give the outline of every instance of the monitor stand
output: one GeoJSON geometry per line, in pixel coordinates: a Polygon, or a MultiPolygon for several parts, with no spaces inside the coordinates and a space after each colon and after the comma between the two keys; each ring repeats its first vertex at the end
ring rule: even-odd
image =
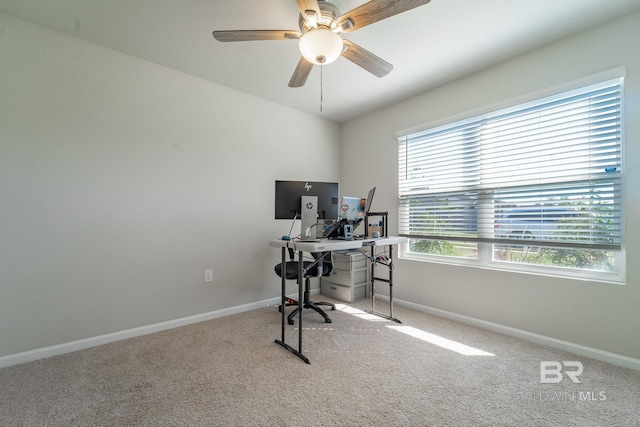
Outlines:
{"type": "Polygon", "coordinates": [[[318,212],[317,206],[318,200],[317,196],[301,196],[301,240],[317,240],[315,227],[317,226],[318,212]]]}

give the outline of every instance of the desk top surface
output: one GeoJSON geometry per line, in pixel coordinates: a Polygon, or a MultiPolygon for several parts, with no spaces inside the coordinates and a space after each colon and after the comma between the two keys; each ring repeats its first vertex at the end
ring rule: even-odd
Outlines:
{"type": "Polygon", "coordinates": [[[388,236],[390,237],[372,238],[353,240],[333,240],[325,239],[313,241],[309,241],[294,239],[289,241],[279,239],[270,241],[268,246],[279,248],[286,247],[287,245],[297,251],[310,252],[333,251],[338,250],[355,249],[368,246],[376,246],[395,245],[408,242],[408,238],[395,236],[388,236]]]}

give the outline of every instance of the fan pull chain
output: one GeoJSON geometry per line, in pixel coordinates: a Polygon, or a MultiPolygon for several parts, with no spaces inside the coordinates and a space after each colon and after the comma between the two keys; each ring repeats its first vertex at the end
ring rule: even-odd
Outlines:
{"type": "Polygon", "coordinates": [[[323,110],[323,65],[324,64],[320,63],[320,70],[321,74],[320,85],[320,112],[324,111],[323,110]]]}

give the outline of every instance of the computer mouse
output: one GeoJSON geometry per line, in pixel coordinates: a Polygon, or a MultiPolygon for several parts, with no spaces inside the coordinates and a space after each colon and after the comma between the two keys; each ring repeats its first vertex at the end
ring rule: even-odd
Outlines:
{"type": "Polygon", "coordinates": [[[283,235],[281,238],[281,240],[288,241],[292,240],[291,239],[291,237],[287,235],[283,235]]]}

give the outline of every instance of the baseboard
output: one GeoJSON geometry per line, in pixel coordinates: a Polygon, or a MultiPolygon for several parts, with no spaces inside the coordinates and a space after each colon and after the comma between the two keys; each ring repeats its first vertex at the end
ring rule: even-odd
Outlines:
{"type": "Polygon", "coordinates": [[[248,311],[280,303],[280,296],[266,300],[227,308],[144,326],[60,344],[36,349],[0,357],[0,368],[6,367],[42,359],[102,345],[126,339],[140,336],[214,319],[248,311]]]}
{"type": "MultiPolygon", "coordinates": [[[[270,299],[172,320],[70,342],[0,357],[0,368],[7,367],[89,348],[126,339],[162,331],[248,311],[280,303],[280,296],[270,299]]],[[[394,304],[402,305],[412,309],[507,335],[566,351],[575,354],[591,358],[638,371],[640,371],[640,360],[633,358],[573,343],[490,322],[427,306],[394,298],[394,304]]],[[[375,298],[388,301],[388,297],[377,294],[375,298]]],[[[311,293],[316,295],[320,291],[315,289],[311,293]]],[[[289,297],[296,298],[293,294],[289,297]]]]}
{"type": "MultiPolygon", "coordinates": [[[[412,309],[478,327],[496,332],[502,334],[515,337],[572,353],[578,355],[609,363],[618,366],[640,371],[640,360],[610,352],[566,341],[561,340],[514,328],[451,312],[394,298],[394,304],[402,305],[412,309]]],[[[388,301],[388,297],[381,295],[376,295],[376,299],[382,299],[388,301]]]]}

